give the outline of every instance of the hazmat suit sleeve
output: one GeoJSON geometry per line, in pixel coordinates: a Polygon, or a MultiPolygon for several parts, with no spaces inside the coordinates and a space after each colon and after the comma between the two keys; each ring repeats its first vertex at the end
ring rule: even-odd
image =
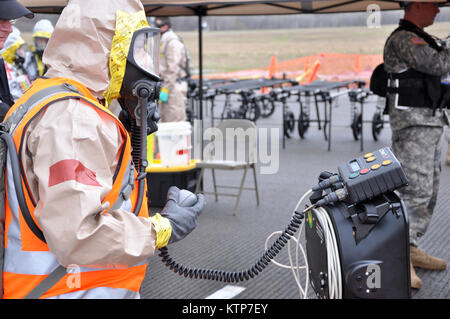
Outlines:
{"type": "Polygon", "coordinates": [[[137,217],[131,212],[120,209],[110,211],[106,214],[99,214],[108,207],[102,205],[102,200],[112,187],[113,176],[119,159],[119,150],[122,140],[120,133],[114,122],[99,116],[92,108],[76,100],[67,100],[55,103],[39,118],[33,121],[25,136],[26,142],[22,155],[25,160],[24,165],[32,193],[37,203],[35,215],[45,237],[50,250],[56,255],[60,263],[65,266],[73,264],[88,267],[117,268],[136,265],[154,254],[156,238],[155,231],[149,218],[137,217]],[[70,169],[75,162],[76,169],[70,169]]]}

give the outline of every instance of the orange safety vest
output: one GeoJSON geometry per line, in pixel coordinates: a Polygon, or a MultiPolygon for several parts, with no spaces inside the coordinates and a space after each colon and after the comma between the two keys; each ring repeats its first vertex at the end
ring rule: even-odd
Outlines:
{"type": "MultiPolygon", "coordinates": [[[[8,159],[5,177],[6,190],[4,257],[3,281],[4,285],[4,298],[23,298],[54,270],[60,265],[55,256],[49,249],[46,243],[37,236],[28,225],[19,207],[15,190],[13,186],[11,168],[8,159]]],[[[129,135],[117,117],[98,102],[88,89],[78,82],[64,78],[54,78],[52,79],[37,79],[30,88],[12,107],[6,116],[5,121],[18,109],[27,102],[34,103],[17,125],[10,130],[16,147],[20,156],[23,145],[22,138],[30,122],[42,111],[55,102],[67,99],[76,99],[85,104],[92,107],[100,116],[116,122],[124,141],[120,148],[121,158],[116,170],[112,189],[102,201],[122,205],[121,197],[125,193],[121,191],[132,183],[133,189],[126,203],[133,212],[138,196],[138,183],[136,179],[137,174],[131,164],[131,143],[129,135]],[[74,91],[64,90],[54,90],[49,96],[45,96],[49,89],[55,88],[65,86],[76,89],[74,91]]],[[[70,271],[40,298],[56,297],[65,298],[138,298],[140,287],[145,275],[147,264],[143,263],[124,269],[105,269],[78,267],[70,271]]],[[[37,204],[31,195],[25,175],[22,182],[28,209],[35,224],[39,227],[33,213],[37,204]]],[[[145,195],[138,216],[143,217],[148,217],[147,199],[145,195]]]]}

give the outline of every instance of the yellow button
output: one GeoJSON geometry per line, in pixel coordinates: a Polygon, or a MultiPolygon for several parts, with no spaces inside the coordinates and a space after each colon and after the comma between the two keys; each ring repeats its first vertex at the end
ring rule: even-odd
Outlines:
{"type": "Polygon", "coordinates": [[[371,162],[375,160],[376,158],[373,156],[368,158],[367,157],[366,162],[371,162]]]}
{"type": "Polygon", "coordinates": [[[375,164],[370,167],[372,168],[370,169],[375,170],[381,167],[381,165],[379,164],[375,164]]]}
{"type": "Polygon", "coordinates": [[[366,153],[364,156],[365,160],[366,159],[370,157],[373,157],[373,153],[366,153]]]}
{"type": "Polygon", "coordinates": [[[390,160],[386,160],[382,162],[382,165],[385,166],[390,164],[393,162],[390,160]]]}

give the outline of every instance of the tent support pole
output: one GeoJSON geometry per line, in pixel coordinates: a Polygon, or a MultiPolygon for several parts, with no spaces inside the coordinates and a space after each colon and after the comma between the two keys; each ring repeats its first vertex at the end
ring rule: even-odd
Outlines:
{"type": "Polygon", "coordinates": [[[203,53],[202,25],[203,10],[198,10],[198,37],[199,37],[198,41],[199,63],[199,107],[200,129],[201,134],[200,141],[200,145],[201,149],[200,154],[201,160],[203,160],[203,134],[204,130],[203,115],[203,53]]]}

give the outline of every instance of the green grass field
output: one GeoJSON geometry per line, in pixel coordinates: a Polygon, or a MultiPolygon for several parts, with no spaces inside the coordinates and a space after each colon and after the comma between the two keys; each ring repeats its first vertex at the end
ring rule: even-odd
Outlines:
{"type": "MultiPolygon", "coordinates": [[[[346,27],[309,29],[257,30],[217,32],[203,32],[203,67],[205,73],[227,72],[245,69],[268,67],[272,55],[276,56],[278,62],[321,53],[340,53],[381,54],[385,40],[396,26],[389,25],[376,29],[370,29],[366,27],[346,27]]],[[[198,32],[179,32],[190,52],[194,63],[194,67],[198,69],[198,32]]],[[[445,38],[450,30],[450,22],[437,23],[425,30],[430,33],[441,38],[445,38]]]]}
{"type": "MultiPolygon", "coordinates": [[[[385,40],[391,32],[395,29],[396,25],[387,25],[377,29],[370,29],[366,27],[351,27],[292,29],[265,30],[227,31],[203,32],[203,63],[204,73],[214,73],[229,72],[238,70],[267,67],[272,56],[275,55],[278,62],[289,60],[301,57],[323,53],[376,54],[381,54],[385,40]]],[[[194,68],[198,69],[198,31],[191,32],[178,32],[188,48],[194,63],[194,68]]],[[[436,23],[425,31],[444,39],[450,30],[450,22],[436,23]]],[[[30,44],[31,35],[27,33],[22,33],[23,38],[30,44]]]]}

